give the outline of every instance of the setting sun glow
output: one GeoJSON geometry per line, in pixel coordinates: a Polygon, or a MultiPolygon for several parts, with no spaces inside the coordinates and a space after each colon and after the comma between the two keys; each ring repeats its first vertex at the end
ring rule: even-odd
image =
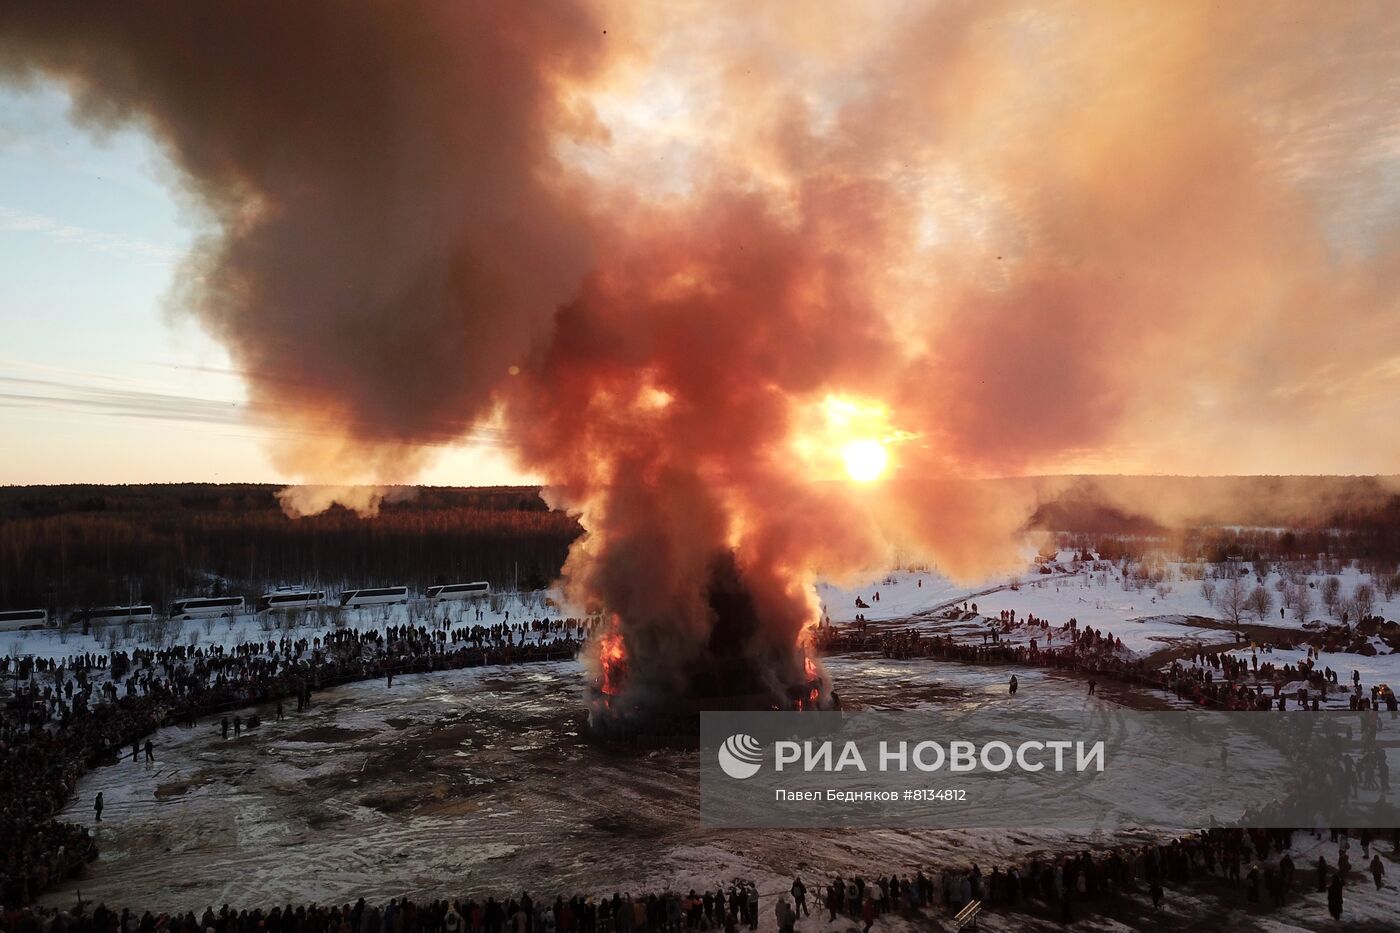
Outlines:
{"type": "Polygon", "coordinates": [[[831,394],[800,411],[799,423],[791,438],[794,452],[813,480],[828,481],[843,480],[860,484],[869,484],[886,477],[898,467],[896,447],[914,441],[918,436],[894,426],[888,406],[880,399],[831,394]]]}
{"type": "Polygon", "coordinates": [[[842,448],[842,456],[847,472],[852,479],[858,482],[871,482],[879,478],[886,468],[888,461],[888,455],[884,445],[876,440],[865,439],[851,441],[842,448]]]}

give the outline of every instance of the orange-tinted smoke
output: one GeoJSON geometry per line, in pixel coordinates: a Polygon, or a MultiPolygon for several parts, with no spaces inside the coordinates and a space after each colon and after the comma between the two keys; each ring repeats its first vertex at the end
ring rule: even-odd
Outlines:
{"type": "Polygon", "coordinates": [[[612,151],[630,143],[628,158],[600,159],[599,173],[628,188],[647,182],[670,198],[696,198],[707,182],[764,193],[779,213],[811,228],[839,222],[842,254],[866,272],[866,287],[904,351],[888,401],[947,473],[1008,474],[1076,470],[1191,473],[1389,471],[1400,461],[1400,431],[1375,427],[1400,418],[1400,310],[1396,301],[1399,132],[1392,117],[1400,84],[1400,26],[1384,4],[1206,3],[1087,5],[1074,2],[861,4],[798,17],[786,3],[682,4],[636,14],[654,58],[602,113],[613,120],[612,151]]]}
{"type": "MultiPolygon", "coordinates": [[[[1379,7],[1338,17],[1301,7],[1287,19],[1262,6],[1183,3],[1149,8],[944,2],[793,20],[789,6],[763,3],[633,13],[652,58],[599,112],[619,122],[606,155],[581,159],[603,193],[595,209],[608,219],[592,274],[514,390],[506,411],[525,464],[550,479],[554,503],[580,512],[588,532],[565,569],[571,587],[620,615],[633,669],[658,669],[661,686],[701,650],[715,622],[706,601],[706,566],[729,548],[768,625],[754,640],[790,646],[814,616],[809,575],[883,566],[897,544],[968,580],[1008,565],[1037,492],[1032,486],[970,484],[968,477],[1126,464],[1151,471],[1184,462],[1247,462],[1210,420],[1223,412],[1241,439],[1264,431],[1272,457],[1287,461],[1298,430],[1331,428],[1296,388],[1329,368],[1316,354],[1319,312],[1366,368],[1393,360],[1395,238],[1384,230],[1354,242],[1337,236],[1326,163],[1354,178],[1357,164],[1305,150],[1323,130],[1362,139],[1375,115],[1349,96],[1400,77],[1393,29],[1379,7]],[[818,475],[793,452],[809,409],[831,395],[884,400],[900,433],[894,477],[868,490],[818,475]],[[1317,61],[1290,66],[1322,36],[1333,46],[1317,61]],[[1345,110],[1342,130],[1326,127],[1332,106],[1345,110]]],[[[1400,433],[1383,428],[1384,444],[1400,453],[1400,433]]]]}

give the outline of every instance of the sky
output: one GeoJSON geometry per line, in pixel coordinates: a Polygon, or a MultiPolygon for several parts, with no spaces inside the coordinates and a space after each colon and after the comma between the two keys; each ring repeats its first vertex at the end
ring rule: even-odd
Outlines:
{"type": "MultiPolygon", "coordinates": [[[[288,482],[266,451],[278,438],[278,426],[248,423],[245,389],[222,345],[172,303],[171,287],[176,267],[198,233],[198,221],[180,204],[170,165],[156,144],[137,127],[97,134],[72,122],[69,94],[51,83],[24,89],[0,88],[0,437],[4,437],[0,484],[176,482],[288,482]]],[[[439,485],[491,485],[529,481],[492,446],[446,448],[423,475],[424,482],[439,485]]]]}
{"type": "Polygon", "coordinates": [[[621,0],[561,0],[532,7],[448,6],[392,17],[379,8],[188,9],[150,25],[140,2],[105,12],[31,9],[0,40],[0,482],[219,480],[328,483],[493,483],[631,471],[638,433],[652,432],[660,462],[707,442],[725,474],[760,460],[788,472],[795,449],[811,478],[827,478],[848,442],[879,446],[879,474],[912,478],[1064,473],[1394,473],[1400,456],[1400,27],[1383,2],[1324,9],[1304,2],[1083,7],[1072,1],[883,0],[804,18],[780,0],[643,5],[621,0]],[[874,413],[843,433],[821,428],[832,403],[874,413]],[[711,436],[710,426],[761,420],[764,430],[711,436]]]}

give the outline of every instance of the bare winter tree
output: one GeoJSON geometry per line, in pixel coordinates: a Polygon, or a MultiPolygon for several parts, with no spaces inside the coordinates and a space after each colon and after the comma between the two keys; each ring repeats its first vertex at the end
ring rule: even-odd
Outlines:
{"type": "Polygon", "coordinates": [[[1249,609],[1250,591],[1247,585],[1240,576],[1234,575],[1217,590],[1215,606],[1226,621],[1235,626],[1239,626],[1245,613],[1249,609]]]}
{"type": "Polygon", "coordinates": [[[1341,599],[1341,583],[1340,578],[1334,575],[1330,575],[1323,582],[1321,589],[1321,600],[1329,615],[1336,615],[1341,599]]]}
{"type": "Polygon", "coordinates": [[[1308,586],[1300,584],[1294,588],[1292,601],[1294,617],[1300,622],[1306,622],[1313,608],[1314,603],[1311,591],[1308,586]]]}
{"type": "Polygon", "coordinates": [[[1357,620],[1370,615],[1375,607],[1375,589],[1370,583],[1362,582],[1355,587],[1352,599],[1357,620]]]}
{"type": "Polygon", "coordinates": [[[1400,574],[1380,573],[1376,575],[1383,598],[1388,602],[1394,599],[1397,593],[1400,592],[1400,574]]]}
{"type": "Polygon", "coordinates": [[[1249,610],[1255,613],[1261,622],[1273,609],[1273,595],[1263,586],[1258,584],[1250,594],[1247,601],[1249,610]]]}

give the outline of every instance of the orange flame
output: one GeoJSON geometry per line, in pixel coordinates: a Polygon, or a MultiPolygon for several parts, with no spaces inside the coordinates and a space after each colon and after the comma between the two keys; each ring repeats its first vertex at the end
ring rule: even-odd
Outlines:
{"type": "Polygon", "coordinates": [[[602,682],[600,688],[603,693],[609,696],[615,696],[619,693],[626,674],[626,655],[623,637],[620,633],[612,632],[600,636],[598,656],[602,670],[602,682]]]}

